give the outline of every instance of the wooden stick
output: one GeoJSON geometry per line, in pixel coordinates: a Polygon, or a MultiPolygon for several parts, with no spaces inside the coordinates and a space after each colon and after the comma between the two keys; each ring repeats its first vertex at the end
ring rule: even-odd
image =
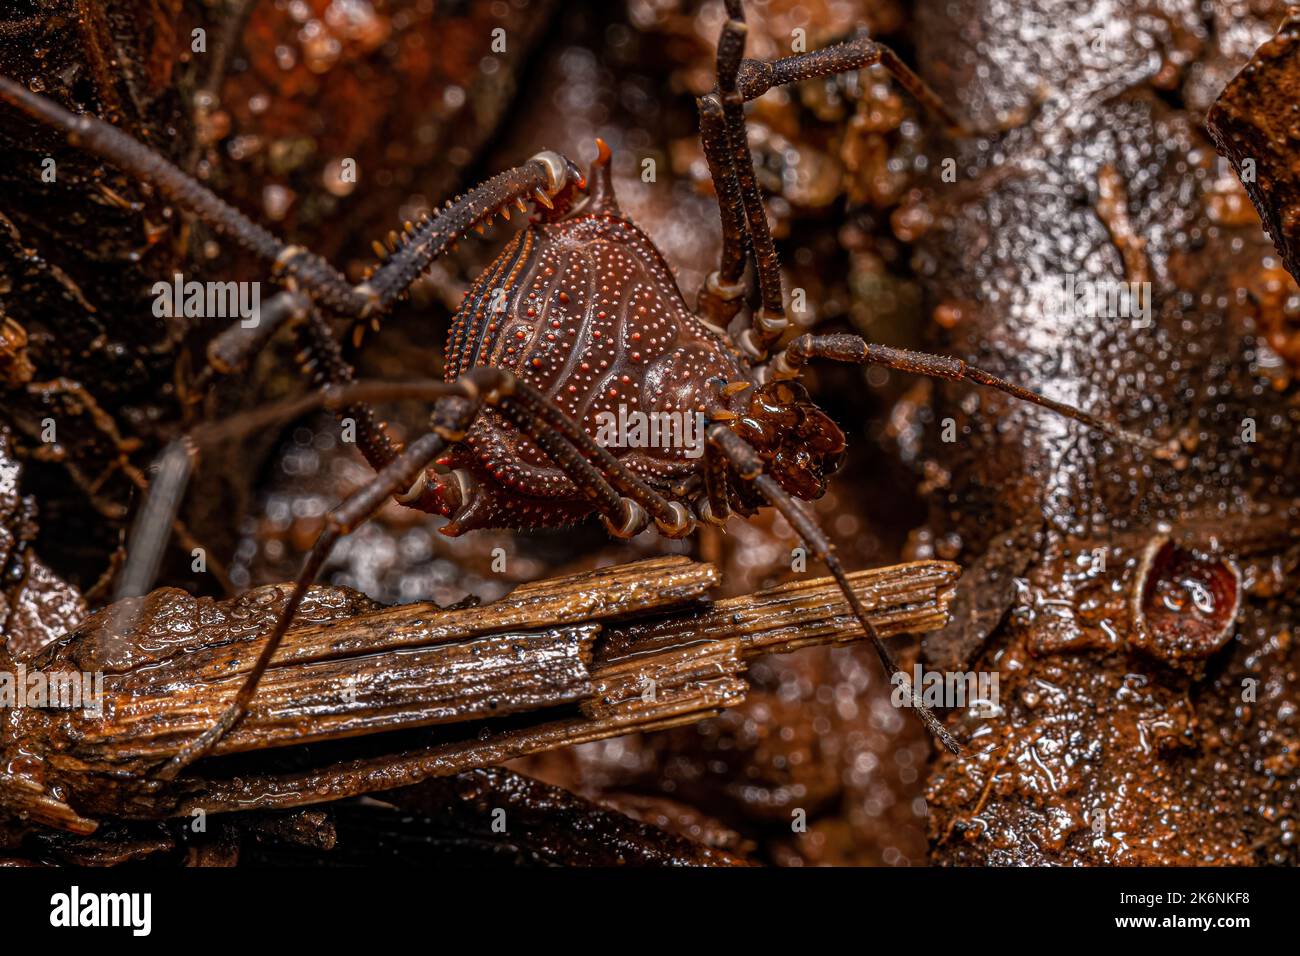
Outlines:
{"type": "MultiPolygon", "coordinates": [[[[557,747],[698,721],[744,700],[746,661],[762,654],[863,637],[832,579],[799,582],[712,603],[703,597],[718,578],[714,567],[670,556],[526,585],[491,606],[442,610],[425,603],[382,608],[343,588],[315,588],[245,717],[218,746],[216,755],[245,754],[227,780],[223,759],[205,759],[171,788],[152,787],[148,798],[124,799],[120,779],[140,779],[204,728],[238,686],[284,596],[278,589],[260,589],[234,601],[216,602],[166,590],[137,600],[138,638],[126,652],[107,632],[115,610],[108,608],[33,664],[47,669],[106,670],[103,714],[63,711],[27,749],[43,756],[70,803],[89,815],[155,816],[308,805],[419,782],[557,747]],[[304,756],[286,746],[320,743],[316,766],[286,772],[304,756]],[[366,746],[340,750],[346,739],[366,736],[366,746]]],[[[959,569],[947,562],[927,561],[855,573],[850,579],[876,627],[885,635],[932,630],[943,625],[959,569]]]]}

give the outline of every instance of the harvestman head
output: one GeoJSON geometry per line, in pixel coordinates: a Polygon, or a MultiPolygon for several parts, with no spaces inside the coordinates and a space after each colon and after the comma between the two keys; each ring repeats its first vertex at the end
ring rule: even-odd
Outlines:
{"type": "MultiPolygon", "coordinates": [[[[618,208],[604,142],[587,176],[556,152],[544,151],[389,236],[378,265],[355,287],[316,254],[283,243],[158,155],[94,116],[76,115],[0,77],[0,100],[66,135],[69,141],[134,176],[268,262],[282,290],[264,306],[254,329],[236,324],[212,340],[202,381],[236,370],[281,328],[290,326],[303,343],[304,368],[319,388],[307,397],[202,428],[170,446],[133,531],[129,558],[118,585],[119,598],[148,590],[185,486],[193,448],[325,406],[356,422],[359,447],[376,476],[331,511],[274,629],[223,717],[156,772],[164,781],[207,752],[242,718],[271,659],[334,544],[394,496],[401,505],[448,517],[446,535],[490,527],[539,528],[570,524],[596,512],[612,535],[630,538],[653,523],[666,537],[686,537],[700,521],[722,525],[733,512],[748,516],[763,506],[774,506],[829,569],[892,679],[911,685],[870,622],[826,536],[799,502],[820,498],[845,449],[844,435],[795,380],[812,358],[866,364],[987,386],[1054,411],[1119,440],[1152,450],[1155,444],[1069,405],[1040,396],[956,359],[871,344],[851,334],[801,335],[774,353],[788,328],[779,265],[747,143],[743,104],[780,85],[881,64],[929,109],[960,133],[936,96],[888,49],[863,37],[822,50],[767,62],[743,59],[746,31],[741,0],[727,0],[728,19],[718,40],[716,89],[698,100],[703,145],[719,202],[723,236],[719,263],[689,308],[657,248],[618,208]],[[516,210],[527,215],[531,217],[469,291],[451,326],[444,382],[355,382],[331,329],[332,317],[372,324],[387,313],[438,256],[466,234],[516,210]],[[597,415],[620,408],[652,414],[703,415],[703,455],[678,447],[630,448],[618,455],[595,440],[597,415]],[[390,438],[369,403],[414,398],[433,404],[429,430],[402,447],[390,438]],[[752,260],[760,299],[738,336],[726,331],[746,304],[745,270],[752,260]]],[[[915,712],[951,751],[962,749],[911,689],[915,712]]]]}

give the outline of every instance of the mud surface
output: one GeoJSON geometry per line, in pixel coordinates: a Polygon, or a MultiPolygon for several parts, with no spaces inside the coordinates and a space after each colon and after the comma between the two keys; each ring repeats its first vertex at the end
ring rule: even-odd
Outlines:
{"type": "Polygon", "coordinates": [[[1241,30],[1265,40],[1280,14],[1203,23],[1198,5],[1166,5],[1157,17],[1120,5],[1029,4],[1026,29],[997,15],[994,5],[972,3],[957,21],[940,5],[921,5],[923,70],[980,122],[1016,125],[987,146],[952,145],[962,184],[934,191],[954,206],[919,249],[930,303],[962,317],[943,340],[948,348],[1001,375],[1107,411],[1118,420],[1179,447],[1167,460],[1144,458],[1044,415],[953,389],[940,389],[930,421],[952,416],[961,440],[933,450],[944,476],[935,499],[935,522],[961,538],[963,556],[987,562],[965,584],[1002,595],[1001,609],[984,613],[985,633],[926,648],[1001,674],[1001,714],[959,723],[981,753],[967,762],[940,757],[928,787],[934,860],[946,863],[1294,864],[1296,813],[1296,653],[1291,639],[1295,582],[1296,407],[1286,368],[1263,335],[1279,302],[1296,294],[1256,220],[1241,213],[1240,187],[1219,162],[1202,124],[1205,70],[1223,74],[1242,62],[1241,30]],[[1060,308],[1051,295],[1065,277],[1151,283],[1151,316],[1090,317],[1060,308]],[[1126,28],[1091,52],[1076,27],[1092,18],[1097,26],[1122,17],[1126,28]],[[925,69],[927,48],[948,50],[946,69],[925,69]],[[1028,51],[1049,70],[1029,70],[1028,51]]]}

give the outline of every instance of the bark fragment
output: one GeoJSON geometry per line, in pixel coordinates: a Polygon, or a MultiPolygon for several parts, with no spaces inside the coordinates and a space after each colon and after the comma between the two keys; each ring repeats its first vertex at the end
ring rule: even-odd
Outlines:
{"type": "Polygon", "coordinates": [[[1229,159],[1250,196],[1269,235],[1292,276],[1300,281],[1300,121],[1296,118],[1295,106],[1300,100],[1300,7],[1284,19],[1275,36],[1256,50],[1254,56],[1228,84],[1207,115],[1206,124],[1219,152],[1229,159]]]}

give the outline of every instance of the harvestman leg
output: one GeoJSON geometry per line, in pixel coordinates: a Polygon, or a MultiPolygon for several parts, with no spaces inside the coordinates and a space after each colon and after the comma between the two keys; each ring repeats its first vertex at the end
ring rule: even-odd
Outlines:
{"type": "Polygon", "coordinates": [[[724,526],[731,513],[727,482],[728,478],[728,460],[715,442],[707,442],[704,451],[704,476],[705,492],[703,516],[707,522],[719,526],[724,526]]]}
{"type": "Polygon", "coordinates": [[[541,153],[522,166],[502,173],[454,201],[417,227],[404,227],[406,238],[399,249],[365,282],[355,287],[321,257],[301,247],[286,244],[172,164],[115,127],[89,115],[75,115],[9,79],[0,76],[0,100],[66,135],[69,142],[129,173],[273,265],[279,279],[291,281],[309,297],[334,314],[362,319],[388,311],[434,258],[469,229],[492,216],[508,202],[553,194],[571,177],[581,178],[573,164],[555,153],[541,153]]]}
{"type": "Polygon", "coordinates": [[[324,404],[339,405],[364,394],[373,399],[436,398],[433,430],[410,444],[364,486],[331,511],[300,572],[290,596],[245,680],[221,718],[158,770],[158,779],[171,780],[186,766],[204,755],[243,717],[296,612],[337,541],[370,517],[391,497],[412,487],[438,455],[461,439],[485,406],[498,408],[523,433],[533,439],[554,463],[590,498],[611,530],[644,524],[640,501],[652,512],[667,515],[676,526],[659,526],[685,534],[692,528],[682,504],[667,501],[626,470],[542,394],[505,371],[478,367],[454,383],[434,382],[399,385],[359,383],[331,387],[307,399],[240,417],[244,420],[207,429],[207,434],[190,437],[209,441],[324,404]],[[601,459],[600,451],[613,463],[614,482],[627,488],[635,498],[622,497],[603,471],[588,459],[601,459]]]}
{"type": "Polygon", "coordinates": [[[698,295],[697,307],[715,325],[724,329],[740,309],[746,289],[743,279],[748,249],[740,187],[730,150],[725,118],[720,100],[715,93],[700,98],[697,103],[700,119],[701,141],[713,182],[722,222],[722,246],[718,268],[709,274],[698,295]]]}
{"type": "Polygon", "coordinates": [[[901,669],[868,617],[866,610],[851,585],[829,539],[817,524],[772,477],[763,471],[763,463],[757,451],[726,425],[716,424],[709,427],[708,440],[729,462],[741,479],[752,483],[768,502],[780,512],[806,545],[825,565],[837,582],[852,612],[871,641],[891,681],[906,687],[914,709],[930,731],[954,754],[961,754],[964,748],[924,704],[905,672],[901,669]]]}
{"type": "MultiPolygon", "coordinates": [[[[208,368],[224,374],[242,365],[284,325],[298,325],[304,345],[304,358],[317,383],[340,385],[353,381],[353,373],[317,305],[332,314],[358,319],[375,319],[388,311],[435,259],[471,229],[480,225],[513,202],[521,208],[526,197],[544,204],[570,180],[586,185],[576,167],[561,155],[544,151],[522,166],[499,174],[418,223],[405,223],[401,237],[390,233],[391,254],[364,283],[353,287],[323,259],[298,246],[287,245],[172,164],[111,125],[89,115],[77,116],[6,78],[0,76],[0,100],[66,135],[69,142],[122,169],[268,262],[286,289],[268,301],[252,329],[236,323],[213,339],[208,348],[209,366],[200,377],[200,387],[208,382],[208,368]]],[[[389,465],[400,451],[370,408],[358,404],[339,411],[357,421],[359,449],[377,471],[389,465]]],[[[133,548],[123,579],[141,579],[141,569],[156,565],[156,556],[133,548]]],[[[158,540],[158,529],[141,525],[132,536],[144,540],[158,540]]],[[[143,511],[141,519],[169,510],[156,508],[143,511]]]]}
{"type": "Polygon", "coordinates": [[[730,158],[757,275],[761,304],[752,317],[752,328],[741,342],[755,359],[765,356],[766,350],[781,334],[788,324],[785,314],[779,261],[769,227],[750,152],[744,117],[744,98],[737,88],[737,78],[744,51],[746,28],[741,0],[727,0],[728,19],[719,38],[717,57],[717,98],[721,105],[725,142],[717,152],[730,158]]]}
{"type": "Polygon", "coordinates": [[[1075,407],[1049,398],[1017,385],[954,357],[936,355],[869,343],[855,335],[841,333],[824,335],[805,334],[795,339],[768,364],[772,379],[794,378],[811,357],[856,364],[872,364],[931,377],[972,383],[997,390],[1023,401],[1046,408],[1116,439],[1149,451],[1158,451],[1163,447],[1161,443],[1134,433],[1075,407]]]}
{"type": "Polygon", "coordinates": [[[388,498],[410,486],[421,472],[450,444],[460,439],[480,407],[478,403],[450,396],[439,401],[434,410],[434,430],[416,439],[368,482],[331,511],[306,560],[288,600],[251,670],[222,716],[160,769],[157,778],[170,781],[186,766],[206,753],[242,718],[294,615],[338,539],[348,534],[380,508],[388,498]]]}
{"type": "MultiPolygon", "coordinates": [[[[111,415],[102,408],[92,394],[77,381],[61,377],[50,381],[29,383],[26,387],[29,394],[48,400],[58,395],[78,405],[96,429],[114,448],[116,458],[99,477],[92,480],[69,459],[61,462],[94,509],[109,520],[119,520],[126,515],[126,507],[109,503],[101,497],[100,489],[111,473],[120,472],[141,493],[148,492],[148,478],[130,461],[131,443],[124,439],[111,415]]],[[[169,527],[187,552],[202,547],[184,522],[173,515],[169,527]]],[[[210,557],[208,565],[223,591],[228,595],[236,593],[224,565],[210,557]]]]}
{"type": "Polygon", "coordinates": [[[743,105],[775,87],[816,77],[860,70],[876,64],[882,65],[921,103],[961,134],[965,127],[953,118],[937,95],[887,47],[863,37],[817,51],[790,56],[769,62],[743,58],[747,30],[742,0],[726,0],[728,19],[719,38],[717,53],[717,90],[700,99],[701,136],[721,210],[723,230],[723,248],[718,271],[711,273],[701,294],[702,308],[716,321],[734,316],[744,291],[742,281],[746,240],[753,251],[762,305],[754,314],[752,328],[743,336],[741,345],[754,359],[762,359],[787,327],[779,263],[759,191],[748,144],[743,105]]]}
{"type": "MultiPolygon", "coordinates": [[[[437,256],[477,224],[491,217],[507,203],[552,195],[578,172],[572,164],[557,154],[544,152],[518,168],[500,174],[452,202],[417,226],[405,223],[400,247],[366,282],[354,287],[326,261],[299,246],[287,245],[172,164],[111,125],[89,115],[76,115],[5,77],[0,77],[0,100],[66,135],[69,142],[125,171],[273,265],[276,277],[292,286],[288,298],[267,304],[273,320],[283,321],[294,314],[296,290],[335,314],[353,318],[367,318],[388,311],[437,256]]],[[[230,343],[257,340],[267,333],[259,328],[227,340],[218,352],[225,357],[225,365],[248,355],[230,343]]]]}
{"type": "Polygon", "coordinates": [[[64,134],[69,142],[127,172],[269,263],[275,276],[288,290],[267,303],[263,321],[254,329],[233,328],[215,340],[209,352],[220,372],[234,367],[267,341],[278,325],[304,315],[308,299],[334,315],[366,320],[387,313],[435,258],[471,229],[491,219],[500,209],[528,198],[545,202],[571,180],[583,185],[582,176],[571,162],[553,151],[540,153],[522,166],[501,173],[452,202],[419,224],[405,223],[400,237],[394,232],[390,238],[394,251],[367,281],[354,287],[322,258],[298,246],[287,245],[172,164],[115,127],[89,115],[75,115],[9,79],[0,76],[0,100],[64,134]]]}

